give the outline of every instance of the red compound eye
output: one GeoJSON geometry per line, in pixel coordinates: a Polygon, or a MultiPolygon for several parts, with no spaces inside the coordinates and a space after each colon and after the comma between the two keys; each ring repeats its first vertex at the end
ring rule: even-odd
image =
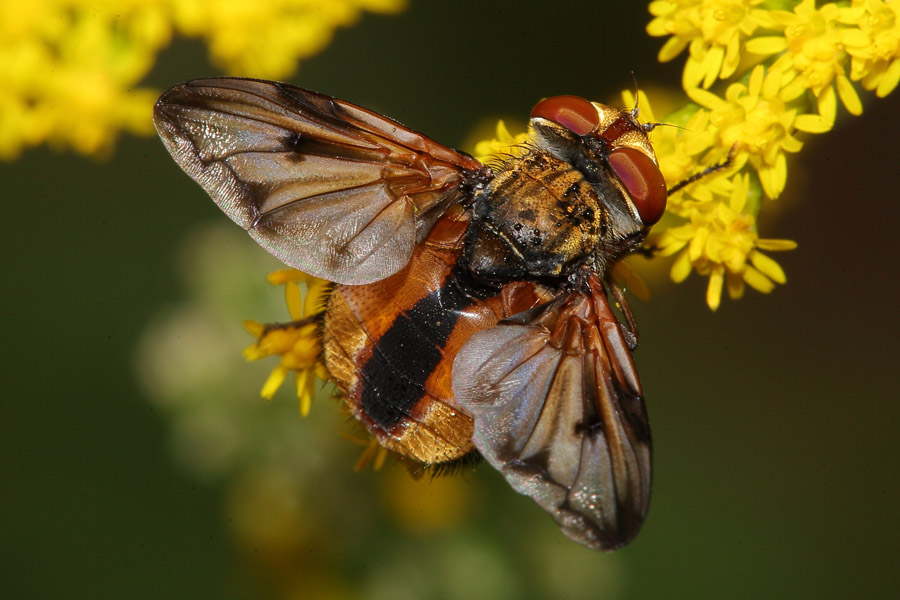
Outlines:
{"type": "Polygon", "coordinates": [[[568,95],[563,95],[545,99],[536,104],[531,112],[531,119],[540,117],[554,122],[565,127],[578,135],[585,135],[597,129],[599,125],[599,117],[596,107],[590,102],[580,97],[568,95]]]}
{"type": "Polygon", "coordinates": [[[610,165],[622,183],[628,191],[644,225],[648,226],[657,222],[662,216],[665,210],[667,198],[667,188],[663,177],[659,168],[649,156],[634,148],[624,147],[612,151],[608,158],[610,165]]]}

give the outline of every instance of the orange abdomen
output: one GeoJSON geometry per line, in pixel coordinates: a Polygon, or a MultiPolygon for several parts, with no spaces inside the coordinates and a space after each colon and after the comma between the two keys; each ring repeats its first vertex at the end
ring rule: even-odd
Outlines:
{"type": "Polygon", "coordinates": [[[455,460],[474,450],[471,440],[472,418],[455,404],[451,387],[452,366],[458,351],[473,333],[493,326],[501,319],[539,303],[542,292],[534,283],[512,283],[500,289],[473,284],[466,269],[458,264],[468,220],[460,211],[451,211],[440,219],[425,241],[417,247],[408,266],[385,280],[361,286],[338,285],[330,297],[326,313],[323,340],[325,361],[353,413],[386,448],[425,464],[433,464],[455,460]]]}

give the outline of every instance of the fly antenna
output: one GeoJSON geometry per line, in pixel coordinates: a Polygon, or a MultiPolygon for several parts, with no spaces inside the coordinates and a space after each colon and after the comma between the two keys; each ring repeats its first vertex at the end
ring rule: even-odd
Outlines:
{"type": "Polygon", "coordinates": [[[725,169],[732,165],[737,148],[736,142],[731,148],[725,160],[710,166],[695,174],[679,182],[667,190],[667,196],[682,189],[688,185],[696,181],[714,173],[725,169]]]}
{"type": "Polygon", "coordinates": [[[652,131],[657,127],[671,127],[679,129],[686,131],[690,131],[685,127],[670,123],[656,122],[651,123],[643,123],[641,126],[643,127],[644,131],[648,133],[652,131]]]}

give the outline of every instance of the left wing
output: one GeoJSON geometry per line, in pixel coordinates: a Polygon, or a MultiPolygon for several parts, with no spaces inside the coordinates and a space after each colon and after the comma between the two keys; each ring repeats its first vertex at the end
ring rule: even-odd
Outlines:
{"type": "Polygon", "coordinates": [[[456,401],[474,416],[474,444],[488,462],[503,474],[516,491],[529,496],[552,515],[566,535],[594,549],[611,550],[623,546],[637,534],[648,511],[651,487],[651,446],[649,426],[637,375],[625,340],[597,276],[590,273],[584,290],[578,290],[473,335],[458,353],[453,370],[453,388],[456,401]]]}
{"type": "Polygon", "coordinates": [[[177,163],[206,190],[223,211],[271,253],[289,265],[316,276],[344,284],[362,284],[380,280],[400,270],[409,261],[416,241],[424,238],[442,212],[488,174],[478,160],[443,146],[387,118],[343,101],[286,84],[248,79],[217,78],[186,82],[163,93],[155,107],[153,117],[157,131],[177,163]]]}

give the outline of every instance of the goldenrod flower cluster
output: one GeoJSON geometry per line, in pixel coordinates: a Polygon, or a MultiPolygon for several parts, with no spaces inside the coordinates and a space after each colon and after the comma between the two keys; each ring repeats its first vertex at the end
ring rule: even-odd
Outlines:
{"type": "MultiPolygon", "coordinates": [[[[705,300],[712,310],[719,308],[723,287],[733,299],[742,296],[746,285],[765,293],[787,280],[781,267],[762,252],[795,249],[793,241],[759,238],[756,221],[765,199],[773,200],[781,194],[787,181],[787,154],[801,151],[803,143],[797,135],[827,133],[835,123],[838,98],[848,112],[857,116],[863,109],[853,81],[882,97],[894,89],[900,79],[900,1],[854,0],[849,6],[829,3],[817,8],[812,0],[655,0],[648,5],[653,18],[646,29],[651,36],[669,36],[658,56],[666,62],[689,50],[681,81],[690,102],[661,121],[676,127],[657,127],[651,137],[664,176],[670,188],[714,165],[728,162],[728,167],[695,181],[669,197],[667,216],[647,239],[646,248],[658,256],[677,255],[670,272],[673,280],[680,283],[693,271],[709,278],[705,300]]],[[[494,140],[480,142],[475,149],[480,159],[510,151],[525,140],[525,134],[513,136],[501,122],[494,140]]],[[[643,122],[656,122],[650,103],[642,92],[636,98],[627,90],[623,95],[625,106],[639,106],[643,122]]]]}
{"type": "Polygon", "coordinates": [[[0,159],[14,159],[26,148],[45,143],[57,148],[69,148],[86,155],[103,156],[110,151],[119,131],[145,135],[152,134],[151,108],[160,92],[138,86],[152,67],[159,51],[170,43],[174,33],[203,38],[209,47],[212,61],[229,74],[274,78],[285,77],[296,70],[298,59],[312,55],[328,43],[336,27],[354,23],[362,11],[395,12],[404,8],[406,0],[273,0],[263,3],[224,0],[123,0],[116,2],[90,2],[86,0],[44,0],[37,2],[0,1],[0,159]]]}
{"type": "Polygon", "coordinates": [[[689,50],[681,82],[692,103],[663,120],[684,128],[658,128],[653,140],[666,180],[671,186],[732,154],[732,165],[719,173],[700,180],[669,198],[669,218],[648,238],[647,246],[661,255],[677,255],[670,274],[675,282],[685,279],[692,269],[709,278],[706,299],[712,309],[719,307],[723,285],[733,299],[742,296],[745,284],[764,293],[786,280],[783,270],[762,252],[795,248],[794,242],[759,238],[755,221],[766,199],[773,200],[782,193],[787,179],[787,154],[799,152],[804,144],[797,134],[821,134],[833,128],[839,100],[849,114],[859,115],[863,107],[853,81],[883,97],[896,87],[900,74],[900,2],[879,0],[858,0],[845,4],[762,0],[655,0],[648,6],[653,17],[646,30],[653,36],[669,36],[658,57],[665,62],[689,50]]]}

